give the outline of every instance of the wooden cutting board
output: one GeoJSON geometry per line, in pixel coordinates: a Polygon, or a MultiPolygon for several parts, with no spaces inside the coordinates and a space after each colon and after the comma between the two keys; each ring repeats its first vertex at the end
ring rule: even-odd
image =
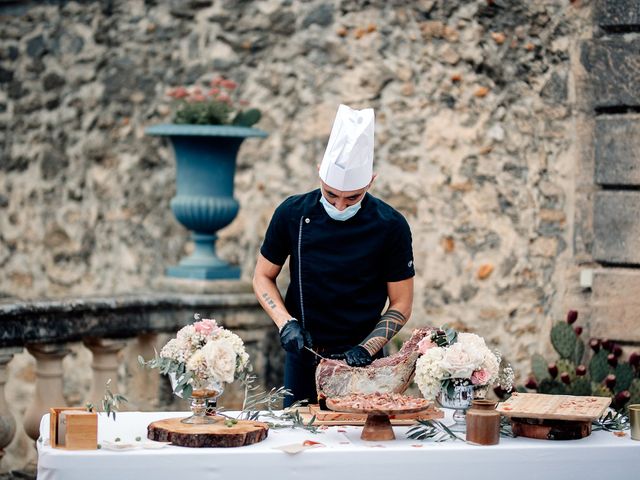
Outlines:
{"type": "MultiPolygon", "coordinates": [[[[307,407],[302,407],[297,410],[306,423],[315,415],[314,425],[341,426],[350,425],[355,426],[364,426],[368,415],[364,414],[338,412],[327,410],[321,410],[317,404],[312,404],[307,407]]],[[[443,411],[432,405],[427,409],[417,413],[396,415],[390,415],[389,417],[392,425],[399,426],[415,424],[417,420],[437,419],[445,417],[443,411]]]]}
{"type": "Polygon", "coordinates": [[[240,420],[235,424],[229,427],[225,425],[223,417],[217,417],[221,420],[212,424],[197,425],[181,423],[182,418],[173,418],[156,421],[148,425],[148,438],[155,441],[170,442],[174,445],[188,447],[237,447],[257,443],[267,438],[269,428],[267,424],[261,422],[240,420]]]}
{"type": "Polygon", "coordinates": [[[584,396],[554,395],[515,392],[508,400],[499,404],[497,410],[503,415],[511,417],[537,419],[579,421],[590,421],[601,417],[611,402],[611,398],[607,397],[584,396]]]}

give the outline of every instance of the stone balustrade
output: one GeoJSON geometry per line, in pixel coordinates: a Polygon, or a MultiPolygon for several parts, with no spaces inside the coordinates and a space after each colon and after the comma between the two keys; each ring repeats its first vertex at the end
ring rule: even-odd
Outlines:
{"type": "MultiPolygon", "coordinates": [[[[163,347],[157,342],[162,334],[172,334],[193,320],[193,313],[198,312],[205,318],[213,318],[242,337],[252,360],[254,371],[264,387],[281,386],[282,357],[276,329],[260,307],[249,286],[237,281],[235,287],[222,293],[185,294],[181,293],[151,293],[58,300],[0,302],[0,460],[4,448],[11,443],[16,431],[16,421],[9,409],[5,397],[4,388],[7,381],[7,366],[15,354],[25,350],[35,358],[35,392],[22,420],[26,434],[33,440],[37,439],[40,420],[50,407],[69,406],[63,394],[63,361],[70,351],[69,346],[81,342],[92,354],[91,365],[77,365],[73,368],[91,368],[92,384],[89,392],[80,404],[89,402],[99,407],[107,380],[112,378],[111,391],[118,391],[118,371],[124,360],[123,351],[127,347],[132,366],[124,384],[127,391],[119,391],[129,399],[128,409],[143,410],[158,409],[163,390],[157,371],[151,371],[135,365],[135,359],[139,353],[146,359],[153,357],[154,350],[163,347]]],[[[227,388],[223,400],[226,407],[237,407],[241,392],[227,388]]],[[[165,391],[165,398],[173,399],[171,394],[165,391]]]]}

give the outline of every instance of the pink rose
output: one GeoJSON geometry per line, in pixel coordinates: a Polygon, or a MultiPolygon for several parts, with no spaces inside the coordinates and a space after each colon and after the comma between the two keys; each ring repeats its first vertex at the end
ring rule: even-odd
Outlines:
{"type": "Polygon", "coordinates": [[[471,377],[471,381],[473,385],[484,385],[489,381],[490,375],[489,371],[485,369],[480,369],[473,372],[471,377]]]}
{"type": "Polygon", "coordinates": [[[211,334],[219,328],[215,320],[211,319],[202,319],[204,320],[194,323],[194,325],[196,332],[200,333],[206,336],[211,334]]]}
{"type": "Polygon", "coordinates": [[[418,350],[421,355],[425,353],[426,353],[426,351],[432,348],[436,347],[436,344],[431,341],[430,338],[426,337],[421,340],[417,343],[418,350]]]}

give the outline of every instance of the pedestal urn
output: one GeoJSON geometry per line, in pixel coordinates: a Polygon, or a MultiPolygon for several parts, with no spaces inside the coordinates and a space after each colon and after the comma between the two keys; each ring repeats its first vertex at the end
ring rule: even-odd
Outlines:
{"type": "Polygon", "coordinates": [[[215,245],[218,231],[232,222],[239,210],[239,202],[233,197],[237,154],[243,140],[250,137],[266,137],[267,133],[259,129],[226,125],[199,125],[165,124],[148,127],[144,130],[147,135],[168,137],[176,159],[176,196],[170,201],[171,209],[178,221],[190,231],[195,247],[193,253],[181,259],[178,265],[167,267],[166,276],[196,279],[236,279],[240,277],[240,269],[220,259],[216,254],[215,245]]]}

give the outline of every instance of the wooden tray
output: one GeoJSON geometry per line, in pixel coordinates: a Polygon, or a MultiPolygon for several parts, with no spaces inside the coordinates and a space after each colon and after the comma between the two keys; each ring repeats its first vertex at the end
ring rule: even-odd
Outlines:
{"type": "MultiPolygon", "coordinates": [[[[364,426],[368,414],[358,413],[339,412],[327,410],[321,410],[318,404],[312,404],[307,407],[300,407],[298,411],[303,419],[307,422],[315,415],[314,424],[318,425],[337,426],[364,426]]],[[[392,425],[397,426],[407,426],[415,424],[419,420],[437,419],[445,417],[443,411],[431,404],[428,408],[416,413],[398,414],[389,416],[392,425]]]]}
{"type": "Polygon", "coordinates": [[[497,410],[503,415],[510,417],[534,419],[576,421],[590,421],[601,417],[611,402],[611,397],[553,395],[515,392],[508,400],[499,404],[497,410]]]}

